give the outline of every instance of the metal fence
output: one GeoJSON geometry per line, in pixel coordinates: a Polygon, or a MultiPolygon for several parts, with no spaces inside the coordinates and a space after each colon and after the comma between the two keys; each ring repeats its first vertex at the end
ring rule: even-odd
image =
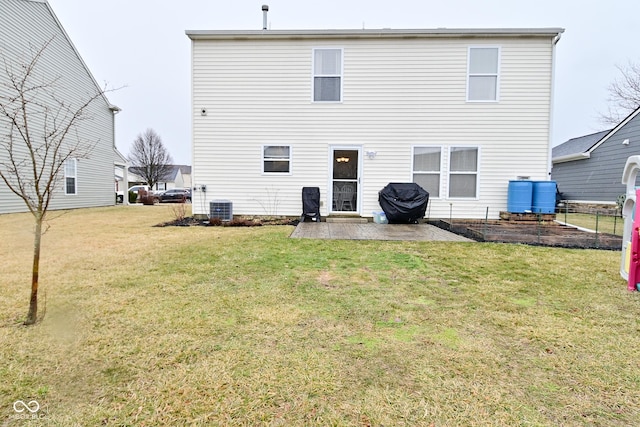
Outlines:
{"type": "Polygon", "coordinates": [[[605,233],[617,235],[623,235],[624,220],[621,214],[621,206],[617,205],[592,205],[581,203],[561,202],[556,209],[556,220],[600,233],[605,233]]]}

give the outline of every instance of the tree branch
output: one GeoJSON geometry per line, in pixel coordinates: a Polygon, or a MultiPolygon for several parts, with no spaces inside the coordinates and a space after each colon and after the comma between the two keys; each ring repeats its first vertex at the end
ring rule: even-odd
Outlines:
{"type": "Polygon", "coordinates": [[[609,95],[608,98],[609,105],[606,111],[600,113],[600,121],[605,124],[610,125],[617,125],[628,115],[640,107],[640,63],[629,62],[624,66],[617,65],[616,67],[621,75],[610,84],[607,90],[609,95]]]}

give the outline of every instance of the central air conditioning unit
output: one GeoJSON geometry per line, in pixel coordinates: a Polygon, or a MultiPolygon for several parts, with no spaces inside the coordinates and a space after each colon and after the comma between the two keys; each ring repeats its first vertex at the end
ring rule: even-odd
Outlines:
{"type": "Polygon", "coordinates": [[[214,200],[210,202],[210,211],[209,218],[212,219],[216,218],[222,221],[231,221],[233,218],[233,213],[232,202],[228,200],[214,200]]]}

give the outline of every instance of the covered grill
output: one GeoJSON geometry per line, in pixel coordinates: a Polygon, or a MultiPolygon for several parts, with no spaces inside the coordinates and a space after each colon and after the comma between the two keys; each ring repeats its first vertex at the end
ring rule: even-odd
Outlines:
{"type": "Polygon", "coordinates": [[[306,218],[310,218],[317,222],[321,222],[320,207],[320,191],[319,187],[302,187],[302,209],[301,222],[304,222],[306,218]]]}
{"type": "Polygon", "coordinates": [[[390,223],[416,223],[425,216],[426,209],[428,203],[429,193],[416,183],[390,183],[379,192],[379,203],[390,223]]]}

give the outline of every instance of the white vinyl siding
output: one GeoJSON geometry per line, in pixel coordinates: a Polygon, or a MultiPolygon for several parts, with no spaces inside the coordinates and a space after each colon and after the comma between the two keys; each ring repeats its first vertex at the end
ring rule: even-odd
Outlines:
{"type": "Polygon", "coordinates": [[[430,198],[429,215],[433,218],[457,217],[484,218],[488,206],[490,217],[495,218],[506,208],[508,181],[522,175],[541,180],[547,177],[551,91],[552,38],[473,38],[457,37],[393,39],[383,37],[335,39],[335,44],[343,49],[342,103],[314,103],[311,76],[313,68],[313,49],[325,44],[326,40],[295,38],[278,40],[255,37],[247,39],[194,40],[192,56],[193,124],[193,186],[207,185],[207,192],[194,191],[193,212],[205,214],[211,197],[232,200],[235,214],[258,214],[301,215],[301,187],[316,186],[321,190],[322,216],[331,208],[330,146],[361,146],[363,152],[376,152],[375,156],[362,156],[360,212],[364,215],[380,210],[377,193],[390,182],[411,182],[413,178],[413,147],[442,146],[440,198],[430,198]],[[467,102],[468,47],[472,43],[500,46],[500,102],[485,103],[467,102]],[[476,174],[477,198],[449,198],[449,147],[459,147],[462,143],[482,148],[481,163],[476,174]],[[291,174],[263,174],[263,159],[260,150],[263,145],[288,145],[295,156],[291,174]],[[200,115],[202,107],[207,109],[207,116],[200,115]]]}
{"type": "Polygon", "coordinates": [[[67,159],[64,166],[65,184],[65,195],[77,195],[77,159],[67,159]]]}
{"type": "Polygon", "coordinates": [[[428,192],[431,198],[436,198],[440,197],[442,151],[442,147],[413,147],[413,181],[419,185],[428,192]]]}
{"type": "Polygon", "coordinates": [[[468,54],[468,68],[467,101],[497,101],[499,97],[499,75],[500,53],[499,47],[469,47],[468,54]]]}
{"type": "Polygon", "coordinates": [[[449,151],[449,198],[477,198],[479,151],[478,147],[451,147],[449,151]]]}
{"type": "Polygon", "coordinates": [[[340,102],[342,99],[342,58],[343,54],[342,49],[316,48],[313,52],[313,102],[340,102]]]}
{"type": "Polygon", "coordinates": [[[277,146],[263,146],[262,152],[263,160],[262,162],[263,166],[263,173],[288,174],[291,172],[291,146],[277,146]]]}

